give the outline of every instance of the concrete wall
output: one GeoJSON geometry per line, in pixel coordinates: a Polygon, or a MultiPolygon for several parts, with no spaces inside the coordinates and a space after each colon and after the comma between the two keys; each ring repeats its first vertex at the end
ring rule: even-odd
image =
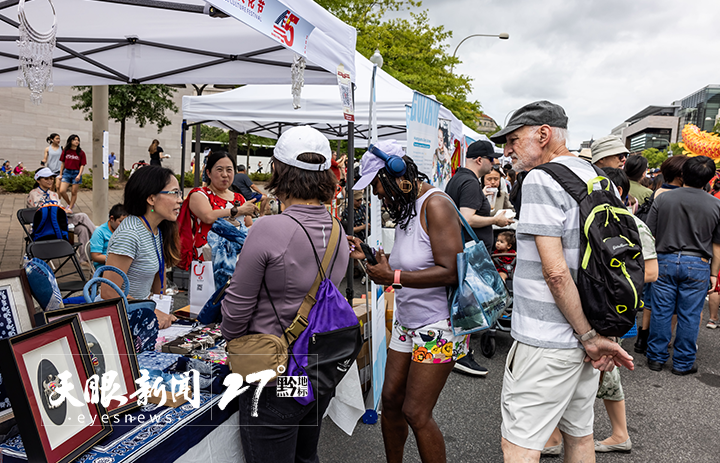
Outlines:
{"type": "MultiPolygon", "coordinates": [[[[26,169],[35,170],[42,159],[48,135],[53,132],[60,134],[63,146],[69,134],[77,134],[81,140],[81,146],[88,158],[88,164],[92,157],[92,122],[84,120],[84,115],[82,111],[72,109],[72,97],[76,92],[70,87],[57,87],[51,92],[44,92],[42,105],[34,105],[30,100],[29,89],[22,87],[0,88],[0,159],[9,160],[14,167],[17,162],[22,161],[26,169]]],[[[128,170],[131,165],[141,159],[149,162],[148,148],[154,138],[158,139],[165,152],[172,157],[163,161],[163,165],[179,173],[181,161],[180,138],[182,118],[181,106],[183,95],[191,95],[192,91],[188,89],[179,89],[175,94],[175,102],[178,108],[178,113],[169,112],[168,116],[173,123],[158,134],[156,126],[148,124],[142,129],[131,120],[126,124],[125,151],[125,166],[128,170]]],[[[119,157],[120,131],[120,124],[109,120],[110,148],[119,157]]],[[[187,154],[187,171],[190,167],[190,154],[187,154]]]]}
{"type": "Polygon", "coordinates": [[[627,144],[626,139],[649,128],[660,129],[671,129],[671,136],[670,141],[673,143],[677,142],[679,134],[678,133],[678,117],[672,116],[649,116],[623,129],[622,136],[623,143],[627,144]]]}

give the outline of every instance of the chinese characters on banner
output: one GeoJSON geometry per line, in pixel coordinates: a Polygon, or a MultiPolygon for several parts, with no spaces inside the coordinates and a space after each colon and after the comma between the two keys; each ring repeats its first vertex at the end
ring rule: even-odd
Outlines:
{"type": "MultiPolygon", "coordinates": [[[[436,175],[438,171],[438,164],[435,160],[438,149],[438,133],[442,130],[439,126],[438,119],[440,108],[440,103],[415,91],[412,106],[406,106],[407,142],[407,153],[417,165],[419,170],[430,178],[434,186],[444,189],[444,183],[440,185],[440,180],[445,181],[443,176],[436,175]]],[[[440,165],[443,174],[445,169],[440,165]]],[[[445,152],[442,152],[443,160],[445,152]]]]}
{"type": "Polygon", "coordinates": [[[354,114],[354,106],[352,90],[351,76],[349,72],[346,72],[344,67],[341,63],[337,69],[337,77],[343,111],[344,118],[346,121],[353,122],[355,121],[354,114]]]}
{"type": "Polygon", "coordinates": [[[278,0],[208,0],[208,3],[247,25],[286,46],[301,55],[307,57],[307,47],[308,39],[315,26],[297,15],[278,0]]]}

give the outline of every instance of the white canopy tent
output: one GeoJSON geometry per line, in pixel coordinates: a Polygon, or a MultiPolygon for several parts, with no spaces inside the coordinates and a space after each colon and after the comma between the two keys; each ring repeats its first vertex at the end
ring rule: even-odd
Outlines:
{"type": "MultiPolygon", "coordinates": [[[[347,138],[347,123],[337,106],[338,86],[320,85],[307,85],[303,88],[301,108],[296,110],[290,109],[292,99],[288,85],[249,85],[231,91],[203,96],[184,96],[182,106],[183,116],[186,120],[270,138],[278,138],[284,128],[297,125],[311,125],[322,132],[331,140],[347,138]]],[[[376,77],[376,103],[379,138],[394,138],[402,142],[406,139],[406,106],[412,105],[414,91],[379,68],[376,77]]],[[[372,63],[360,53],[356,53],[355,61],[357,71],[355,95],[355,142],[357,146],[365,146],[368,141],[368,128],[372,63]]],[[[451,120],[454,133],[466,135],[473,140],[488,139],[463,124],[443,106],[440,117],[451,120]]]]}
{"type": "MultiPolygon", "coordinates": [[[[304,85],[302,92],[301,108],[292,110],[292,98],[288,85],[249,85],[237,89],[212,95],[183,97],[182,111],[184,119],[270,138],[278,138],[284,127],[296,125],[312,125],[331,139],[347,139],[347,124],[338,105],[339,91],[337,85],[304,85]]],[[[406,111],[404,106],[412,103],[413,91],[379,68],[376,78],[376,105],[380,137],[405,138],[406,111]]],[[[355,58],[357,72],[355,94],[355,140],[360,147],[367,142],[371,75],[373,64],[360,53],[356,53],[355,58]]]]}
{"type": "MultiPolygon", "coordinates": [[[[204,0],[54,0],[57,19],[57,41],[53,56],[53,81],[56,86],[130,84],[134,83],[205,84],[290,83],[290,69],[295,53],[273,38],[254,29],[245,23],[214,10],[215,17],[210,16],[211,11],[204,0]]],[[[315,27],[308,38],[305,82],[309,84],[328,84],[336,82],[335,70],[340,63],[354,75],[355,29],[339,20],[311,0],[282,0],[288,9],[315,27]]],[[[18,29],[17,0],[0,1],[0,86],[15,86],[18,73],[18,29]]],[[[25,3],[25,13],[32,27],[41,32],[49,30],[52,24],[52,10],[46,1],[38,0],[25,3]]],[[[264,17],[263,21],[272,23],[276,18],[264,17]]],[[[339,95],[336,104],[340,106],[339,95]]]]}

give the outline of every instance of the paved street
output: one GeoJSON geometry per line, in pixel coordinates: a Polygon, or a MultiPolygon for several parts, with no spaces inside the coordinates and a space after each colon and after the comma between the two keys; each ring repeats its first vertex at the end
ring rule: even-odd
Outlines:
{"type": "MultiPolygon", "coordinates": [[[[720,462],[716,445],[720,408],[716,394],[720,385],[720,330],[709,330],[703,325],[699,334],[698,374],[682,377],[672,375],[668,366],[660,373],[650,372],[643,356],[636,356],[636,371],[621,371],[627,404],[628,426],[634,447],[631,454],[599,454],[596,461],[609,463],[670,462],[720,462]]],[[[452,373],[436,407],[435,416],[446,439],[448,462],[502,462],[500,446],[500,396],[504,360],[511,344],[510,334],[498,332],[497,337],[497,352],[492,359],[485,359],[479,353],[479,336],[473,337],[472,344],[477,353],[476,360],[491,370],[487,378],[474,378],[452,373]]],[[[380,425],[358,424],[353,435],[349,437],[326,418],[319,447],[321,462],[372,462],[385,461],[380,425]]],[[[14,213],[24,206],[25,194],[2,194],[0,198],[0,270],[15,269],[20,265],[23,242],[23,233],[14,213]]],[[[610,425],[602,403],[596,400],[596,435],[602,439],[610,435],[610,425]]],[[[91,213],[92,195],[90,191],[81,191],[76,211],[91,213]]],[[[420,462],[412,435],[406,446],[405,462],[420,462]]],[[[110,190],[109,205],[122,201],[122,190],[110,190]]],[[[630,350],[635,339],[627,339],[624,345],[630,350]]],[[[356,293],[361,294],[359,280],[355,280],[356,293]]],[[[542,461],[551,461],[559,459],[546,458],[542,461]]],[[[703,318],[707,321],[707,310],[703,318]]]]}

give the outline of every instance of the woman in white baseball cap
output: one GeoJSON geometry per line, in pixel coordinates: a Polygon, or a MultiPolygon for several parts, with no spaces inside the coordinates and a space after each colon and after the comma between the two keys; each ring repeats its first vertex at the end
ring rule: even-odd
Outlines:
{"type": "MultiPolygon", "coordinates": [[[[55,182],[56,175],[49,167],[44,167],[37,170],[34,176],[36,182],[35,186],[28,194],[26,201],[26,207],[30,208],[35,207],[41,207],[45,205],[55,205],[62,207],[58,193],[51,190],[55,182]]],[[[68,222],[73,224],[74,228],[74,233],[78,240],[82,245],[78,254],[79,260],[84,264],[91,266],[89,256],[85,255],[86,244],[90,239],[96,228],[91,219],[84,213],[71,213],[65,208],[68,213],[68,222]]]]}
{"type": "MultiPolygon", "coordinates": [[[[285,207],[283,214],[260,217],[250,229],[222,303],[222,334],[228,342],[250,333],[282,336],[284,329],[292,323],[317,274],[313,250],[308,241],[308,236],[319,256],[324,255],[329,243],[333,219],[323,204],[334,196],[337,179],[330,169],[331,151],[329,141],[318,131],[308,126],[300,126],[286,130],[278,140],[274,150],[272,174],[267,189],[281,200],[285,207]]],[[[291,398],[276,397],[275,382],[267,385],[257,406],[257,417],[250,416],[257,384],[239,397],[241,435],[246,463],[303,461],[317,461],[317,450],[322,418],[333,394],[317,395],[314,402],[304,405],[291,398]]],[[[327,275],[335,285],[339,285],[349,265],[348,246],[345,232],[341,231],[334,262],[327,275]]]]}

